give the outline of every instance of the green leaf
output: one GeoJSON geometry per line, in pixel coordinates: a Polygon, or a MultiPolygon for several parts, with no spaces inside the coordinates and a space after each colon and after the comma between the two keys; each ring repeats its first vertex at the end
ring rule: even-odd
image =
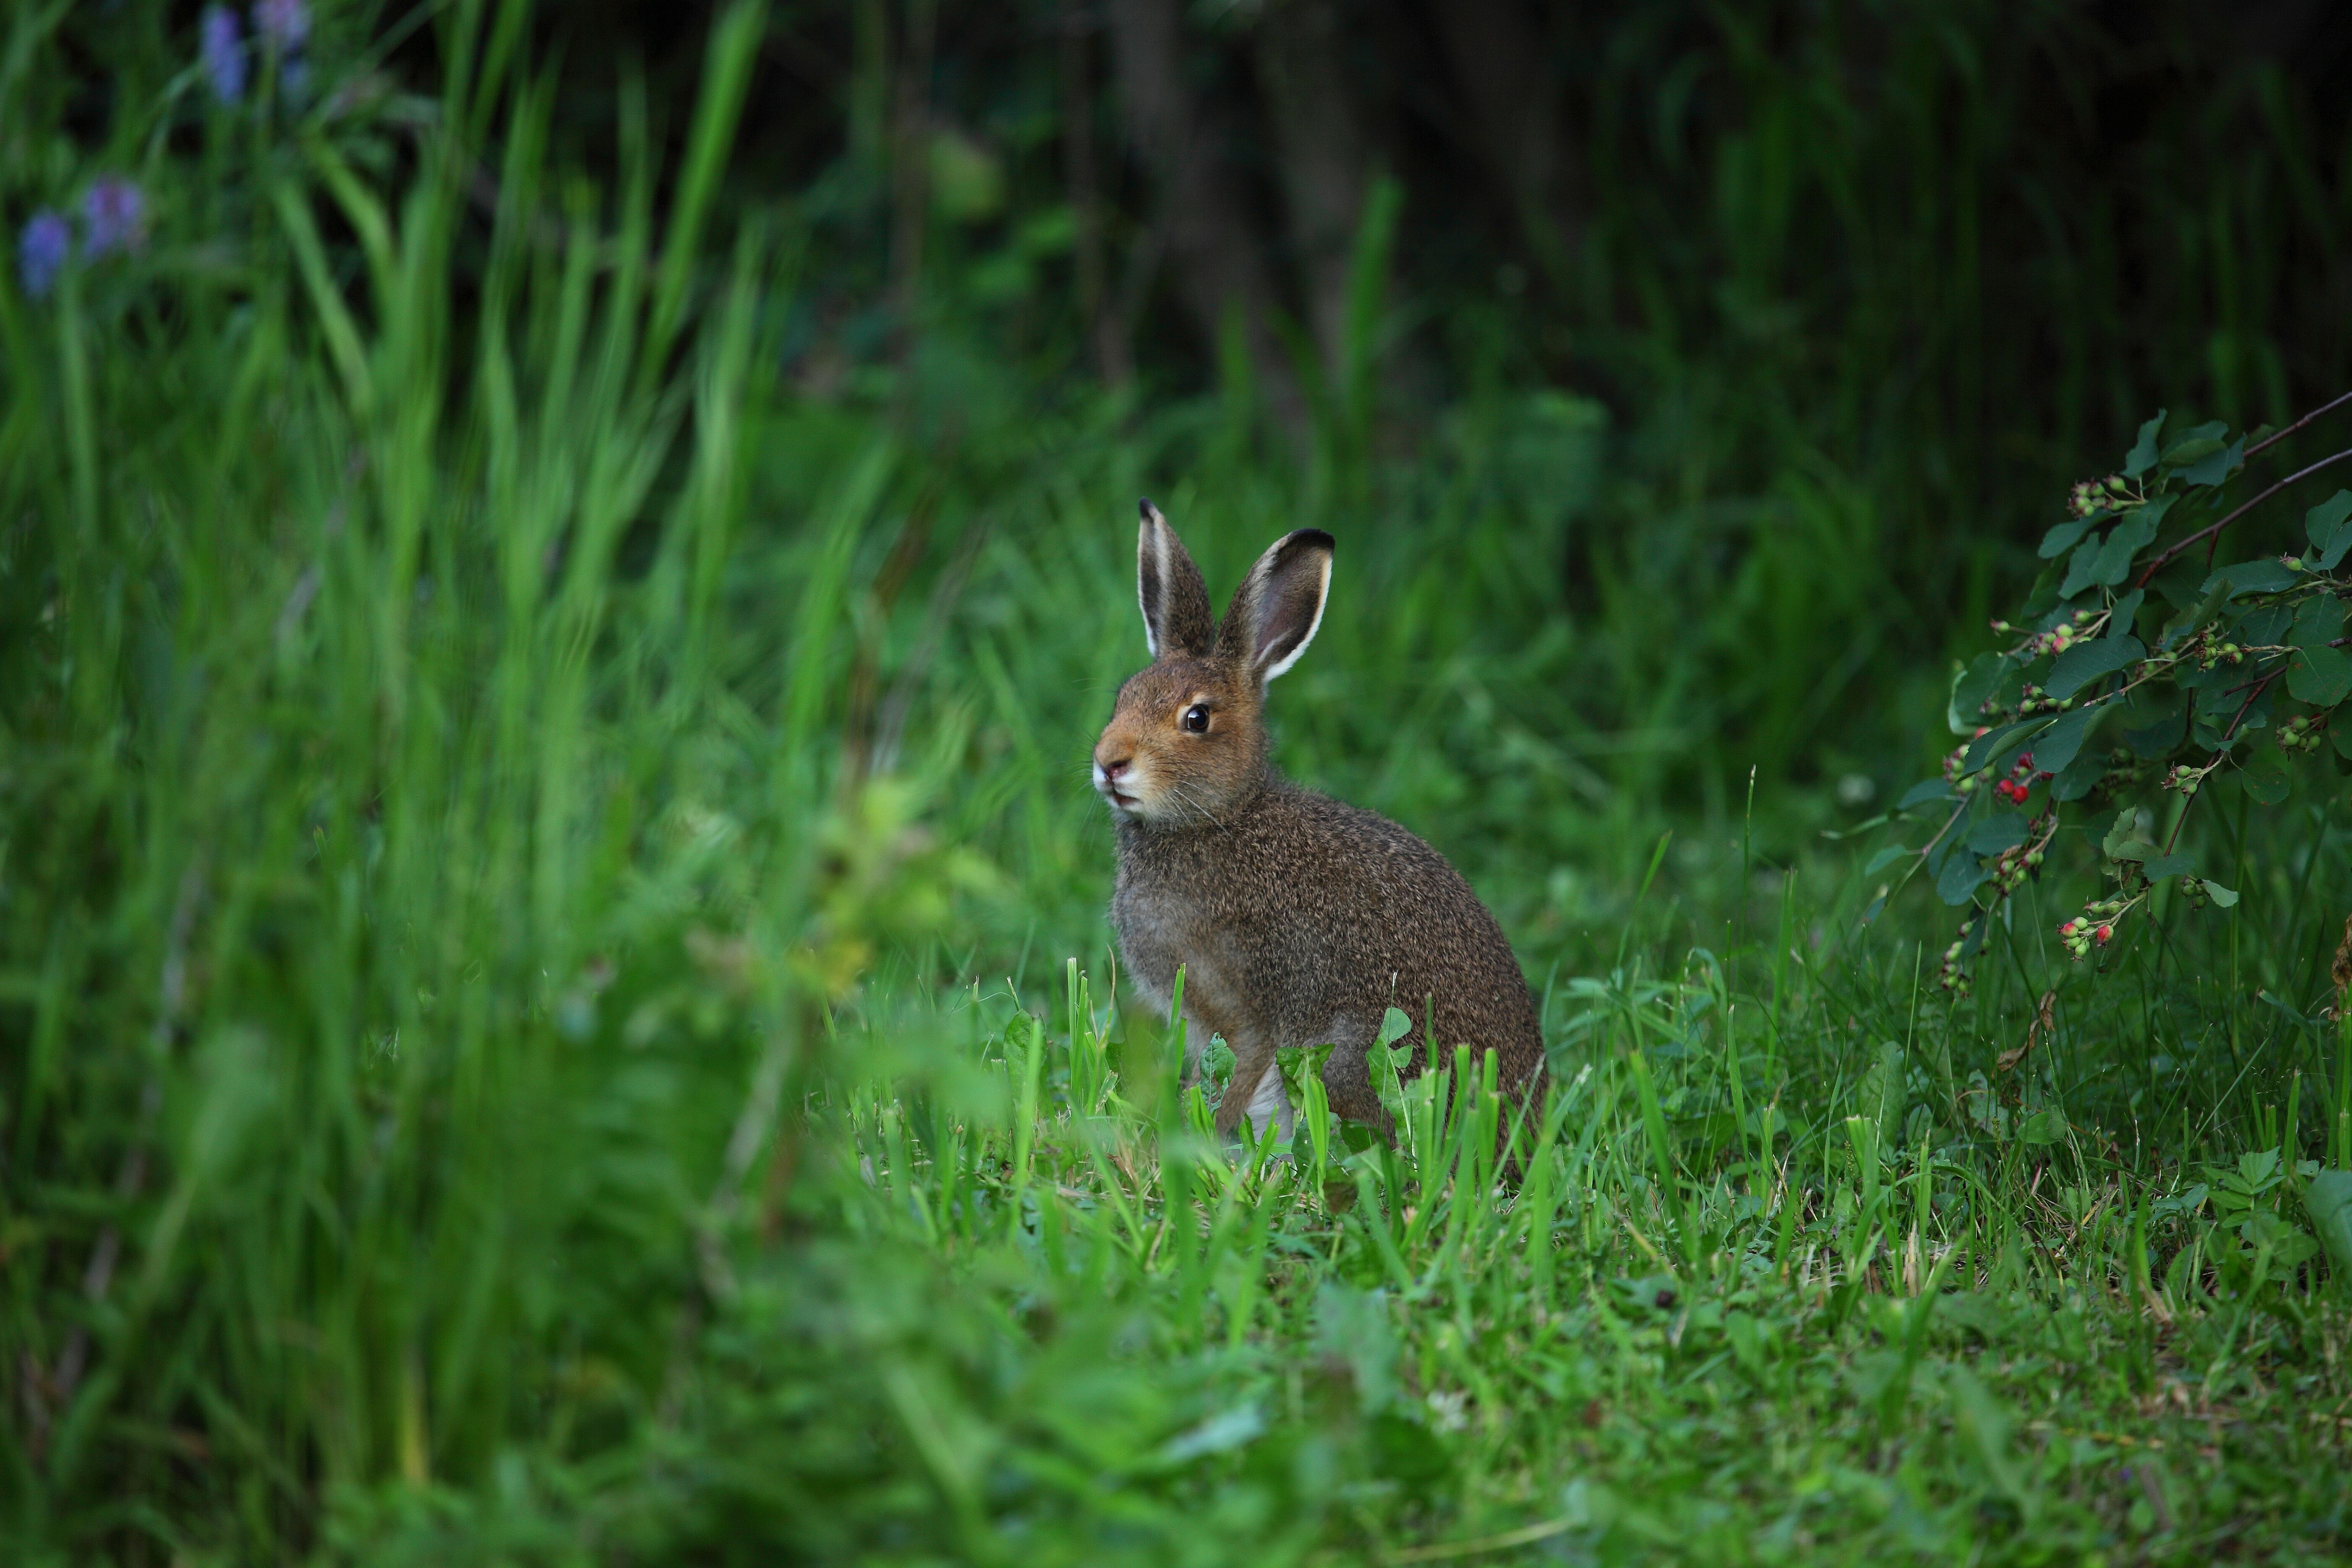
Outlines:
{"type": "Polygon", "coordinates": [[[2185,853],[2175,853],[2148,859],[2143,866],[2144,874],[2152,881],[2170,877],[2194,874],[2193,857],[2185,853]]]}
{"type": "Polygon", "coordinates": [[[2140,426],[2136,442],[2126,456],[2123,471],[2127,478],[2137,479],[2158,462],[2158,440],[2167,416],[2167,411],[2160,410],[2157,415],[2140,426]]]}
{"type": "Polygon", "coordinates": [[[2290,694],[2299,700],[2322,708],[2332,708],[2352,694],[2352,660],[2341,650],[2323,645],[2300,648],[2289,662],[2286,683],[2290,694]]]}
{"type": "Polygon", "coordinates": [[[2102,851],[2111,859],[2147,860],[2157,853],[2156,847],[2138,837],[2136,809],[2128,807],[2120,812],[2103,841],[2102,851]]]}
{"type": "Polygon", "coordinates": [[[2208,576],[2201,590],[2209,593],[2218,586],[2225,586],[2230,597],[2246,594],[2280,592],[2294,584],[2297,574],[2276,558],[2264,558],[2220,568],[2208,576]]]}
{"type": "Polygon", "coordinates": [[[2187,706],[2184,694],[2176,690],[2163,695],[2165,707],[2151,713],[2153,722],[2125,731],[2122,737],[2125,744],[2139,758],[2149,759],[2167,754],[2179,746],[2186,733],[2187,706]]]}
{"type": "Polygon", "coordinates": [[[2345,603],[2330,594],[2320,594],[2305,601],[2295,619],[2288,641],[2297,647],[2311,648],[2330,644],[2342,635],[2346,617],[2345,603]]]}
{"type": "Polygon", "coordinates": [[[1906,846],[1898,844],[1885,847],[1876,853],[1865,866],[1863,873],[1865,878],[1875,875],[1886,866],[1906,857],[1916,855],[1916,851],[1906,846]]]}
{"type": "Polygon", "coordinates": [[[1969,902],[1975,890],[1987,879],[1989,874],[1976,856],[1966,852],[1949,854],[1937,880],[1937,891],[1945,903],[1956,907],[1969,902]]]}
{"type": "Polygon", "coordinates": [[[2011,754],[2020,748],[2011,742],[2020,742],[2046,727],[2050,721],[2041,718],[2034,718],[1994,728],[1974,741],[1964,756],[1960,767],[1962,777],[1975,773],[1993,761],[1996,756],[2011,754]]]}
{"type": "Polygon", "coordinates": [[[1897,803],[1896,811],[1905,811],[1917,805],[1935,801],[1949,801],[1957,797],[1948,782],[1939,777],[1921,781],[1909,788],[1897,803]]]}
{"type": "Polygon", "coordinates": [[[2321,567],[2331,571],[2352,542],[2352,531],[2343,526],[2352,520],[2352,490],[2340,489],[2306,511],[2306,531],[2312,546],[2322,554],[2321,567]]]}
{"type": "Polygon", "coordinates": [[[1881,1045],[1878,1058],[1864,1073],[1857,1087],[1856,1111],[1874,1124],[1878,1136],[1875,1143],[1882,1157],[1891,1152],[1900,1130],[1906,1101],[1903,1047],[1890,1041],[1881,1045]]]}
{"type": "Polygon", "coordinates": [[[2179,477],[2186,486],[2209,488],[2220,486],[2234,472],[2243,467],[2243,437],[2225,447],[2219,447],[2210,455],[2181,469],[2179,477]]]}
{"type": "Polygon", "coordinates": [[[2042,686],[2051,697],[2063,700],[2073,696],[2084,686],[2146,657],[2146,647],[2135,637],[2126,634],[2104,637],[2074,645],[2057,657],[2042,686]]]}
{"type": "Polygon", "coordinates": [[[1981,705],[1994,694],[2011,662],[2006,653],[1993,652],[1980,655],[1965,666],[1956,669],[1948,695],[1948,725],[1954,735],[1964,736],[1972,734],[1978,724],[1981,705]]]}
{"type": "Polygon", "coordinates": [[[2352,1294],[2352,1170],[2324,1170],[2310,1178],[2304,1190],[2304,1204],[2320,1244],[2328,1257],[2331,1273],[2341,1294],[2352,1294]]]}
{"type": "Polygon", "coordinates": [[[2100,541],[2095,538],[2084,542],[2074,550],[2068,562],[2066,573],[2058,591],[2061,601],[2071,600],[2092,585],[2095,579],[2102,549],[2100,541]]]}
{"type": "Polygon", "coordinates": [[[2168,467],[2178,468],[2199,460],[2210,452],[2219,448],[2228,429],[2225,422],[2215,420],[2203,423],[2184,431],[2165,447],[2161,460],[2168,467]]]}
{"type": "Polygon", "coordinates": [[[2027,1117],[2021,1129],[2020,1136],[2027,1144],[2048,1147],[2063,1140],[2068,1126],[2063,1114],[2056,1107],[2045,1106],[2027,1117]]]}
{"type": "Polygon", "coordinates": [[[2084,518],[2061,522],[2049,530],[2039,546],[2038,554],[2044,559],[2053,559],[2074,546],[2093,525],[2095,519],[2084,518]]]}
{"type": "Polygon", "coordinates": [[[2022,844],[2026,837],[2026,819],[2020,813],[1997,811],[1972,825],[1967,839],[1969,848],[1979,855],[1994,856],[2022,844]]]}
{"type": "Polygon", "coordinates": [[[2278,804],[2285,798],[2288,789],[2288,779],[2276,753],[2267,750],[2252,750],[2248,752],[2240,765],[2240,780],[2249,796],[2258,803],[2267,805],[2278,804]]]}
{"type": "Polygon", "coordinates": [[[2105,757],[2094,752],[2077,755],[2070,765],[2058,773],[2051,786],[2053,800],[2070,803],[2086,796],[2108,770],[2105,757]]]}
{"type": "Polygon", "coordinates": [[[2057,774],[2064,772],[2075,762],[2089,733],[2112,709],[2111,705],[2102,704],[2079,709],[2063,715],[2049,730],[2037,739],[2033,752],[2036,771],[2057,774]]]}
{"type": "Polygon", "coordinates": [[[2203,881],[2203,887],[2207,896],[2217,908],[2233,908],[2239,901],[2240,894],[2206,878],[2203,881]]]}
{"type": "Polygon", "coordinates": [[[2146,597],[2145,590],[2134,589],[2116,600],[2111,607],[2108,636],[2134,633],[2137,615],[2146,597]]]}
{"type": "Polygon", "coordinates": [[[2154,537],[2165,509],[2161,504],[2140,508],[2122,521],[2109,532],[2090,566],[2089,582],[2110,587],[2118,584],[2129,574],[2134,556],[2154,537]]]}

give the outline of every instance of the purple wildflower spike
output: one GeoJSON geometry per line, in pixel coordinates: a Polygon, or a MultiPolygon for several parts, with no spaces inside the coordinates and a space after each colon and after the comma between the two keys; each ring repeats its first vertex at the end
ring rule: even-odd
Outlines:
{"type": "Polygon", "coordinates": [[[252,12],[254,26],[260,36],[268,45],[282,54],[289,54],[299,49],[308,40],[311,27],[311,18],[306,0],[257,0],[252,12]]]}
{"type": "Polygon", "coordinates": [[[56,277],[69,258],[71,239],[67,220],[54,210],[44,208],[36,212],[22,230],[19,244],[20,278],[26,293],[36,299],[45,297],[54,286],[56,277]]]}
{"type": "Polygon", "coordinates": [[[200,22],[200,59],[215,98],[223,104],[236,104],[242,97],[247,82],[247,63],[243,45],[242,29],[235,13],[222,5],[206,6],[200,22]]]}
{"type": "Polygon", "coordinates": [[[145,212],[143,194],[135,183],[115,176],[97,180],[85,194],[81,208],[85,229],[83,256],[93,260],[117,249],[135,250],[145,239],[145,212]]]}

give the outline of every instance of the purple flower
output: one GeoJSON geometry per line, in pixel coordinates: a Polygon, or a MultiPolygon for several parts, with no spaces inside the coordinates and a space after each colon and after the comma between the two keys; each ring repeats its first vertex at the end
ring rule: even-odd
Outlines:
{"type": "Polygon", "coordinates": [[[299,49],[308,41],[312,20],[304,0],[257,0],[251,14],[255,27],[270,47],[282,53],[290,53],[299,49]]]}
{"type": "Polygon", "coordinates": [[[241,28],[235,13],[221,5],[206,6],[200,22],[200,55],[203,67],[216,99],[224,104],[234,104],[241,99],[247,81],[247,60],[243,47],[241,28]]]}
{"type": "Polygon", "coordinates": [[[117,249],[131,250],[144,243],[144,195],[136,184],[126,179],[109,177],[95,182],[85,194],[81,206],[85,230],[83,252],[86,258],[95,259],[117,249]]]}
{"type": "Polygon", "coordinates": [[[20,278],[27,294],[37,299],[46,296],[53,286],[57,275],[70,256],[70,232],[65,218],[53,210],[45,208],[37,211],[21,232],[19,246],[20,278]]]}

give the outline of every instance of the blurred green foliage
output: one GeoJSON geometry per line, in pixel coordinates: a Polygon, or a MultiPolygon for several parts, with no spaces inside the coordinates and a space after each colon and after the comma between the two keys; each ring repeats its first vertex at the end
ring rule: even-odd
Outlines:
{"type": "MultiPolygon", "coordinates": [[[[2131,146],[2160,171],[2107,208],[2058,182],[2054,232],[2107,235],[2076,296],[1988,262],[1995,171],[2042,171],[2036,71],[2147,72],[2073,12],[1954,7],[1769,18],[1631,8],[1591,63],[1586,237],[1553,252],[1498,218],[1489,245],[1401,156],[1349,238],[1340,349],[1302,427],[1283,428],[1245,342],[1185,341],[1143,289],[1128,384],[1096,384],[1045,55],[1009,22],[939,16],[916,163],[889,41],[921,14],[733,5],[665,31],[522,5],[321,10],[224,100],[183,9],[19,6],[0,55],[0,191],[12,223],[54,209],[74,247],[0,291],[0,1543],[23,1562],[1426,1561],[1475,1552],[1602,1561],[2341,1555],[2342,1166],[2352,1164],[2352,1056],[2326,1005],[2347,850],[2338,801],[2259,815],[2214,784],[2235,910],[2121,942],[2094,986],[2055,948],[2052,910],[1993,928],[1975,996],[1937,994],[1915,910],[1885,907],[1844,834],[1932,757],[1946,639],[1961,640],[2043,492],[2163,383],[2231,416],[2344,368],[2325,266],[2343,208],[2320,100],[2286,69],[2189,57],[2131,146]],[[1110,857],[1081,768],[1116,681],[1140,658],[1126,518],[1148,488],[1223,584],[1281,529],[1319,520],[1342,535],[1332,614],[1276,700],[1286,766],[1423,831],[1474,876],[1542,985],[1559,1093],[1520,1128],[1521,1184],[1485,1163],[1503,1107],[1473,1077],[1413,1083],[1402,1146],[1221,1150],[1172,1093],[1160,1022],[1122,1011],[1100,916],[1110,857]],[[135,181],[136,234],[92,247],[89,192],[135,181]]],[[[1104,232],[1139,239],[1150,198],[1104,178],[1104,232]]]]}

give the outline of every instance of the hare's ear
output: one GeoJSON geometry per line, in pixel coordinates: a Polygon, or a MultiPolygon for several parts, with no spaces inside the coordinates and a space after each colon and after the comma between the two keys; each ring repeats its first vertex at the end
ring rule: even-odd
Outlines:
{"type": "Polygon", "coordinates": [[[1138,546],[1138,597],[1152,658],[1204,658],[1213,650],[1213,621],[1202,575],[1160,510],[1148,499],[1139,502],[1140,521],[1138,546]]]}
{"type": "Polygon", "coordinates": [[[1333,536],[1319,530],[1301,529],[1286,535],[1262,555],[1238,590],[1219,629],[1218,652],[1244,668],[1261,685],[1286,672],[1297,660],[1316,634],[1326,605],[1334,549],[1333,536]]]}

